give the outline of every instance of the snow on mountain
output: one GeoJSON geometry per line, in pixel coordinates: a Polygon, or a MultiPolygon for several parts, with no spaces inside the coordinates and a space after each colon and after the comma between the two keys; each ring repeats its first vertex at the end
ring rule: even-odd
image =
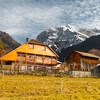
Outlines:
{"type": "MultiPolygon", "coordinates": [[[[38,40],[48,45],[53,48],[56,52],[60,52],[61,50],[61,49],[69,47],[77,44],[80,43],[85,40],[91,36],[91,34],[86,33],[86,35],[84,31],[84,33],[78,31],[75,27],[68,24],[69,25],[65,25],[53,28],[52,26],[51,28],[46,30],[42,32],[37,36],[37,40],[38,40]]],[[[94,34],[93,32],[92,36],[94,34]]]]}

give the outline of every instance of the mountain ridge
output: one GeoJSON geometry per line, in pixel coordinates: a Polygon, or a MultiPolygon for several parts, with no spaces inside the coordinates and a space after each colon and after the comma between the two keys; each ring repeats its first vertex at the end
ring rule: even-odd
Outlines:
{"type": "Polygon", "coordinates": [[[20,46],[20,43],[19,43],[12,38],[8,33],[1,31],[0,32],[0,40],[3,42],[4,48],[5,51],[8,52],[14,49],[19,46],[20,46]]]}
{"type": "Polygon", "coordinates": [[[73,26],[69,24],[68,25],[64,25],[57,27],[53,27],[55,28],[51,27],[50,29],[45,30],[38,35],[36,39],[48,45],[52,48],[55,49],[53,50],[59,53],[60,53],[62,49],[75,45],[79,43],[80,43],[88,38],[93,35],[95,35],[95,33],[89,34],[89,32],[85,33],[85,30],[84,33],[82,33],[83,31],[82,32],[78,30],[73,26]]]}

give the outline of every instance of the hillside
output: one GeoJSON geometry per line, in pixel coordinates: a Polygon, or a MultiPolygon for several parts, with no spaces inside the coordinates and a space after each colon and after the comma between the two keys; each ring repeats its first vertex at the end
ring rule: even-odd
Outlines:
{"type": "Polygon", "coordinates": [[[16,41],[10,36],[8,36],[10,35],[5,32],[0,31],[0,38],[4,45],[4,48],[6,52],[7,52],[19,46],[21,44],[16,41]]]}
{"type": "Polygon", "coordinates": [[[92,49],[96,49],[100,50],[100,35],[96,36],[93,36],[80,43],[76,45],[74,45],[71,47],[65,48],[67,49],[63,49],[62,48],[61,53],[57,54],[59,55],[59,59],[60,61],[64,61],[64,60],[73,50],[77,50],[85,52],[87,52],[92,49]]]}

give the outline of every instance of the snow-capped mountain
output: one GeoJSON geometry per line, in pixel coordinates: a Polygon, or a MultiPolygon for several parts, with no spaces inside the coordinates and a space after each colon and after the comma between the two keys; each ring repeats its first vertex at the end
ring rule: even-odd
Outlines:
{"type": "Polygon", "coordinates": [[[90,34],[85,34],[85,31],[84,33],[80,32],[74,27],[68,24],[69,25],[65,25],[58,27],[54,27],[56,28],[51,27],[51,28],[46,30],[42,32],[37,36],[37,40],[38,40],[48,45],[53,48],[56,52],[60,52],[62,50],[60,49],[66,48],[70,46],[75,45],[79,43],[80,43],[88,38],[92,35],[96,33],[90,34]]]}
{"type": "Polygon", "coordinates": [[[100,35],[100,29],[99,29],[93,28],[95,29],[80,29],[79,31],[82,33],[86,34],[90,36],[96,35],[100,35]]]}

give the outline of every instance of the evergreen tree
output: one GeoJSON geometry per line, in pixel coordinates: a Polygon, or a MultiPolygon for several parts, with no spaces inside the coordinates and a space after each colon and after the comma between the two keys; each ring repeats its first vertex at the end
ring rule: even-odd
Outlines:
{"type": "Polygon", "coordinates": [[[2,41],[0,39],[0,55],[1,57],[4,53],[4,46],[2,41]]]}

